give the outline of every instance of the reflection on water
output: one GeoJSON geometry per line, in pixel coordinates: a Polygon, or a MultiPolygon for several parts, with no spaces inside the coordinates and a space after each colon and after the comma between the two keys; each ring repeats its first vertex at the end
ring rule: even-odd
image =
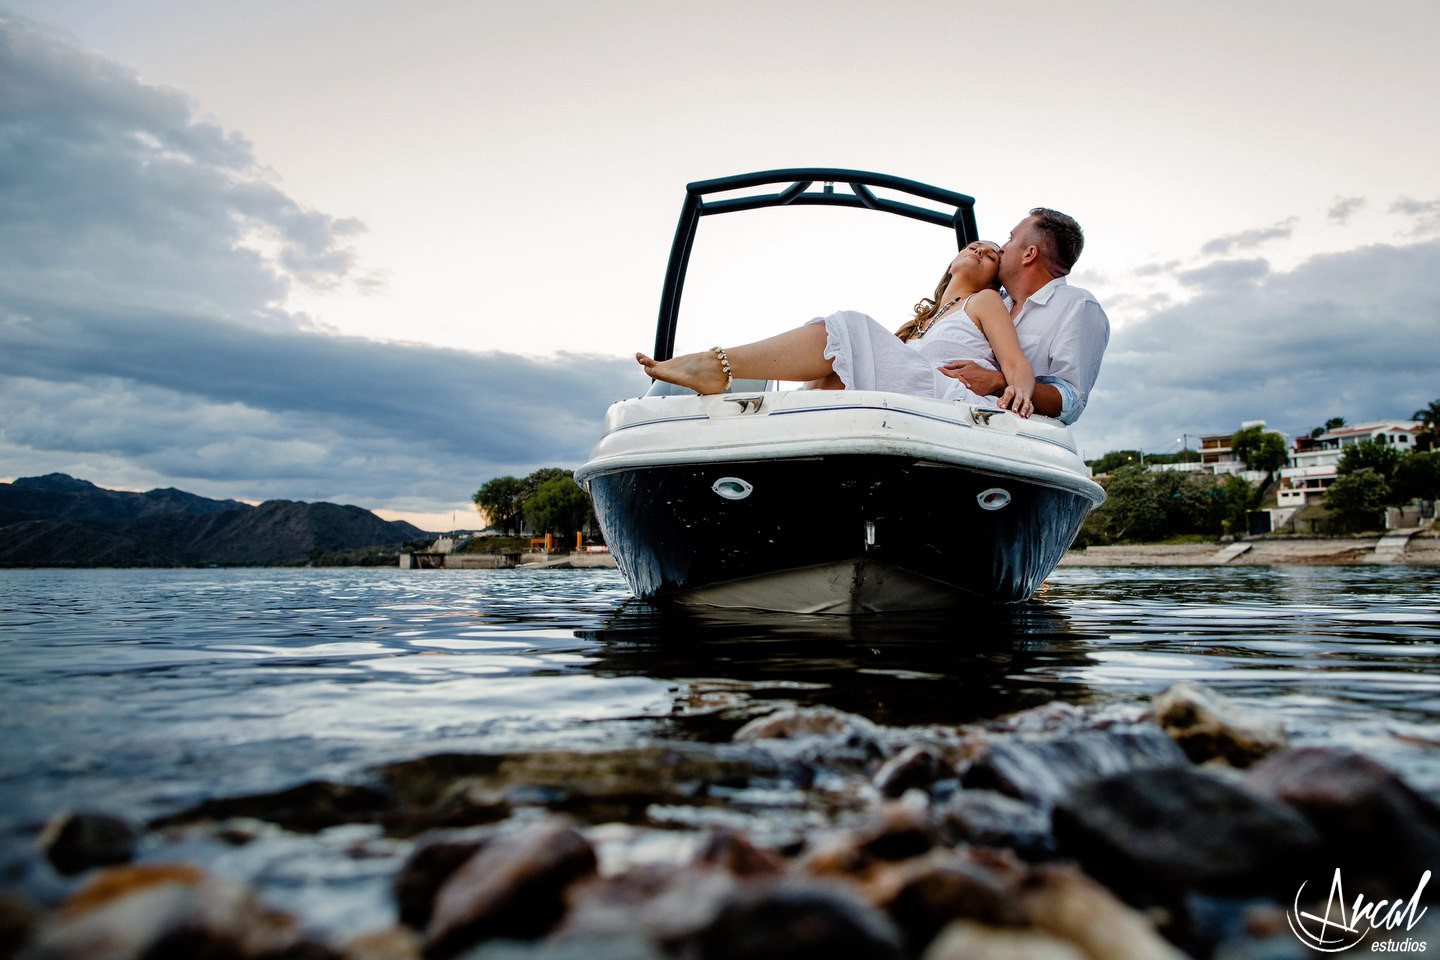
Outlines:
{"type": "Polygon", "coordinates": [[[97,806],[142,817],[163,813],[205,797],[279,788],[316,777],[353,778],[375,764],[448,750],[502,751],[725,737],[745,717],[774,702],[825,704],[891,725],[962,723],[1058,699],[1095,704],[1137,704],[1176,680],[1198,681],[1281,717],[1297,740],[1346,742],[1370,751],[1425,790],[1440,791],[1440,673],[1440,590],[1431,569],[1375,567],[1061,569],[1036,601],[1012,610],[850,618],[686,611],[632,601],[614,571],[209,570],[205,571],[0,571],[0,826],[19,832],[61,806],[97,806]]]}

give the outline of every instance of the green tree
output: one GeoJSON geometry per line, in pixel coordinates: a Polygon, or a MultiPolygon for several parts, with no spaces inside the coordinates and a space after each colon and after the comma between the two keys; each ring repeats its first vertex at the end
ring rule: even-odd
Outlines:
{"type": "Polygon", "coordinates": [[[489,524],[498,526],[504,531],[508,531],[510,523],[515,520],[515,532],[518,532],[518,519],[520,515],[522,490],[522,481],[512,476],[504,476],[491,479],[481,486],[472,499],[489,524]]]}
{"type": "Polygon", "coordinates": [[[1412,452],[1397,465],[1391,483],[1395,499],[1403,503],[1412,499],[1433,500],[1440,499],[1440,451],[1412,452]]]}
{"type": "Polygon", "coordinates": [[[528,522],[533,531],[544,532],[542,526],[538,523],[529,506],[538,492],[545,484],[555,480],[563,480],[572,483],[573,471],[557,467],[545,467],[537,469],[520,481],[521,489],[519,496],[519,511],[524,520],[528,522]]]}
{"type": "Polygon", "coordinates": [[[1333,417],[1326,420],[1324,428],[1325,432],[1329,432],[1340,429],[1346,426],[1346,421],[1344,417],[1333,417]]]}
{"type": "Polygon", "coordinates": [[[1342,477],[1366,469],[1371,470],[1387,482],[1404,456],[1396,447],[1377,437],[1365,440],[1344,449],[1337,465],[1337,476],[1342,477]]]}
{"type": "Polygon", "coordinates": [[[1325,505],[1334,511],[1336,524],[1343,531],[1361,531],[1381,529],[1384,525],[1383,510],[1392,497],[1391,489],[1385,478],[1369,467],[1363,467],[1336,478],[1326,492],[1325,505]]]}
{"type": "Polygon", "coordinates": [[[1412,415],[1412,419],[1421,421],[1422,428],[1417,438],[1423,451],[1440,445],[1440,399],[1430,401],[1427,407],[1418,410],[1412,415]]]}
{"type": "Polygon", "coordinates": [[[1248,512],[1259,508],[1263,498],[1263,488],[1253,486],[1242,477],[1228,475],[1219,490],[1223,511],[1222,528],[1226,533],[1242,535],[1248,531],[1248,512]]]}
{"type": "Polygon", "coordinates": [[[1131,464],[1141,464],[1143,460],[1141,452],[1137,450],[1119,450],[1107,453],[1097,460],[1089,461],[1088,464],[1095,474],[1106,474],[1131,464]]]}
{"type": "Polygon", "coordinates": [[[570,475],[545,480],[527,501],[525,511],[527,518],[536,532],[549,532],[564,535],[581,530],[589,516],[591,508],[590,497],[574,481],[570,475]]]}
{"type": "Polygon", "coordinates": [[[1163,531],[1165,515],[1155,494],[1153,477],[1139,464],[1130,464],[1113,471],[1106,486],[1107,500],[1105,507],[1103,533],[1111,540],[1142,540],[1159,535],[1163,531]]]}
{"type": "Polygon", "coordinates": [[[1241,429],[1232,438],[1231,447],[1234,454],[1248,469],[1272,473],[1287,464],[1289,457],[1284,441],[1280,434],[1266,430],[1258,425],[1241,429]]]}

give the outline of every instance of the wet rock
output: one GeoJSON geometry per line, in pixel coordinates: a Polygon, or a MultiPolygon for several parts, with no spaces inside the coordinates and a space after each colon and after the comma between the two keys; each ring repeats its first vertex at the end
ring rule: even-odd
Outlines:
{"type": "Polygon", "coordinates": [[[884,763],[872,781],[879,794],[888,798],[898,798],[911,788],[926,789],[938,780],[952,773],[936,750],[926,744],[912,744],[884,763]]]}
{"type": "Polygon", "coordinates": [[[422,941],[419,935],[409,927],[399,926],[364,934],[347,942],[342,951],[345,960],[421,960],[422,941]]]}
{"type": "Polygon", "coordinates": [[[1039,931],[1074,945],[1091,960],[1185,960],[1185,956],[1162,937],[1146,917],[1117,900],[1113,894],[1080,872],[1068,867],[1045,866],[1033,869],[1020,887],[1018,903],[1029,925],[1039,931]]]}
{"type": "Polygon", "coordinates": [[[342,824],[375,822],[392,807],[391,798],[383,792],[369,787],[325,781],[316,781],[278,792],[209,800],[179,813],[154,820],[150,826],[157,828],[207,821],[219,821],[234,818],[248,818],[273,823],[295,832],[311,833],[342,824]]]}
{"type": "Polygon", "coordinates": [[[828,960],[900,960],[903,956],[899,934],[888,919],[840,886],[769,884],[738,891],[722,908],[714,920],[687,945],[687,954],[701,960],[788,960],[799,957],[824,957],[828,960]]]}
{"type": "Polygon", "coordinates": [[[466,954],[464,960],[668,960],[667,955],[662,953],[645,937],[634,933],[619,933],[603,936],[590,936],[582,938],[556,938],[533,944],[520,944],[512,942],[500,942],[486,945],[466,954]]]}
{"type": "Polygon", "coordinates": [[[884,759],[886,752],[883,733],[880,728],[865,718],[826,707],[785,708],[748,722],[733,734],[736,742],[758,744],[786,759],[824,766],[831,769],[860,770],[884,759]]]}
{"type": "Polygon", "coordinates": [[[25,899],[16,894],[0,891],[0,958],[7,960],[18,953],[26,944],[39,919],[39,915],[33,906],[25,899]]]}
{"type": "Polygon", "coordinates": [[[428,958],[449,957],[477,942],[491,938],[534,939],[545,935],[566,912],[565,891],[576,880],[594,874],[597,866],[595,852],[583,836],[562,822],[551,820],[495,837],[451,874],[438,891],[425,935],[424,955],[428,958]]]}
{"type": "Polygon", "coordinates": [[[1286,747],[1287,741],[1283,727],[1275,720],[1248,712],[1208,689],[1183,682],[1175,684],[1155,697],[1152,706],[1153,717],[1163,730],[1173,738],[1191,760],[1198,763],[1217,761],[1239,768],[1247,767],[1268,755],[1286,747]]]}
{"type": "Polygon", "coordinates": [[[930,855],[911,860],[871,887],[878,902],[904,933],[909,953],[918,954],[949,922],[963,918],[996,925],[1014,924],[1019,921],[1007,875],[999,873],[966,856],[950,851],[936,851],[930,855]]]}
{"type": "Polygon", "coordinates": [[[1052,738],[997,743],[961,774],[961,782],[968,789],[989,789],[1041,806],[1049,806],[1077,785],[1128,770],[1185,765],[1186,756],[1167,735],[1152,726],[1136,726],[1122,729],[1083,732],[1052,738]]]}
{"type": "Polygon", "coordinates": [[[293,917],[264,906],[248,889],[209,878],[197,868],[181,865],[141,865],[107,869],[86,885],[40,926],[23,956],[27,960],[176,960],[183,958],[222,958],[228,960],[338,960],[333,952],[322,945],[304,940],[293,917]]]}
{"type": "Polygon", "coordinates": [[[409,811],[430,811],[433,825],[459,826],[489,821],[505,815],[512,808],[540,806],[591,823],[647,823],[647,811],[654,804],[707,806],[719,803],[710,791],[744,787],[755,776],[772,775],[775,761],[758,751],[727,746],[668,745],[593,752],[541,751],[503,755],[440,755],[381,767],[376,773],[409,811]]]}
{"type": "Polygon", "coordinates": [[[133,858],[138,837],[135,827],[125,819],[98,813],[66,812],[53,817],[41,833],[39,843],[50,862],[60,874],[73,875],[96,866],[110,866],[127,863],[133,858]]]}
{"type": "Polygon", "coordinates": [[[812,848],[799,862],[798,867],[811,875],[859,879],[879,863],[900,861],[924,854],[935,846],[938,838],[924,803],[914,805],[903,802],[890,802],[873,814],[868,821],[848,830],[837,831],[818,839],[812,848]]]}
{"type": "Polygon", "coordinates": [[[827,707],[797,707],[783,709],[748,722],[734,733],[734,739],[743,742],[813,736],[856,738],[879,744],[879,729],[866,718],[827,707]]]}
{"type": "Polygon", "coordinates": [[[401,923],[416,930],[423,930],[429,923],[436,893],[456,870],[479,851],[486,844],[484,838],[471,840],[437,841],[420,846],[412,853],[397,873],[393,882],[393,891],[401,923]]]}
{"type": "Polygon", "coordinates": [[[923,954],[922,960],[1091,960],[1088,956],[1073,945],[1045,934],[1028,930],[1004,929],[963,920],[951,923],[923,954]]]}
{"type": "Polygon", "coordinates": [[[942,835],[951,842],[964,842],[976,845],[1009,848],[1028,861],[1047,859],[1055,855],[1055,842],[1051,832],[1049,815],[1035,806],[991,790],[961,790],[935,812],[942,835]]]}
{"type": "Polygon", "coordinates": [[[1078,727],[1091,725],[1091,720],[1084,710],[1072,704],[1057,700],[995,718],[986,725],[992,729],[1014,733],[1056,733],[1073,731],[1078,727]]]}
{"type": "Polygon", "coordinates": [[[1397,896],[1401,888],[1412,890],[1422,872],[1440,867],[1440,806],[1412,789],[1388,769],[1360,754],[1334,748],[1308,747],[1277,754],[1251,770],[1244,783],[1249,789],[1299,810],[1326,840],[1327,860],[1346,869],[1346,879],[1391,892],[1380,896],[1397,896]]]}
{"type": "Polygon", "coordinates": [[[634,867],[614,877],[594,878],[576,885],[569,893],[570,909],[555,936],[569,939],[607,937],[639,931],[670,952],[678,952],[710,924],[745,881],[727,872],[712,868],[678,867],[654,864],[634,867]]]}
{"type": "Polygon", "coordinates": [[[749,877],[776,874],[783,868],[783,861],[774,854],[755,847],[743,833],[735,830],[721,830],[710,836],[695,858],[695,866],[717,868],[739,877],[749,877]]]}
{"type": "Polygon", "coordinates": [[[912,803],[901,801],[888,803],[881,807],[870,824],[857,832],[858,849],[863,856],[879,860],[898,861],[922,855],[934,847],[937,839],[928,807],[919,793],[908,795],[920,798],[920,802],[912,803]]]}
{"type": "Polygon", "coordinates": [[[1156,902],[1175,898],[1189,889],[1231,896],[1293,892],[1321,850],[1321,839],[1309,823],[1291,808],[1256,795],[1203,770],[1189,767],[1136,770],[1081,786],[1055,807],[1051,818],[1059,851],[1078,860],[1087,871],[1133,902],[1156,902]]]}

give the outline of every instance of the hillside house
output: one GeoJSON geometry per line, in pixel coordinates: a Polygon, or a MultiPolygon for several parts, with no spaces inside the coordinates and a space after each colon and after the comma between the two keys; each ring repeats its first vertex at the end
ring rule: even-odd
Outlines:
{"type": "Polygon", "coordinates": [[[1336,480],[1338,463],[1346,448],[1374,438],[1391,445],[1403,455],[1415,449],[1422,423],[1412,420],[1385,420],[1346,426],[1311,437],[1298,437],[1293,446],[1289,466],[1282,470],[1278,498],[1278,507],[1295,509],[1323,500],[1325,490],[1336,480]]]}

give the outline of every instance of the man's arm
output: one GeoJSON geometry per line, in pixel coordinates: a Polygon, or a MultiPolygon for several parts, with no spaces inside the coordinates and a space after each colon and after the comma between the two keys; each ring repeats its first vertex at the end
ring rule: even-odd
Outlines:
{"type": "MultiPolygon", "coordinates": [[[[981,366],[973,361],[965,360],[942,365],[939,369],[942,374],[959,380],[975,393],[981,396],[999,396],[1008,384],[1002,372],[981,366]]],[[[1058,417],[1064,411],[1064,399],[1059,389],[1052,384],[1037,381],[1033,398],[1035,412],[1052,417],[1058,417]]]]}

